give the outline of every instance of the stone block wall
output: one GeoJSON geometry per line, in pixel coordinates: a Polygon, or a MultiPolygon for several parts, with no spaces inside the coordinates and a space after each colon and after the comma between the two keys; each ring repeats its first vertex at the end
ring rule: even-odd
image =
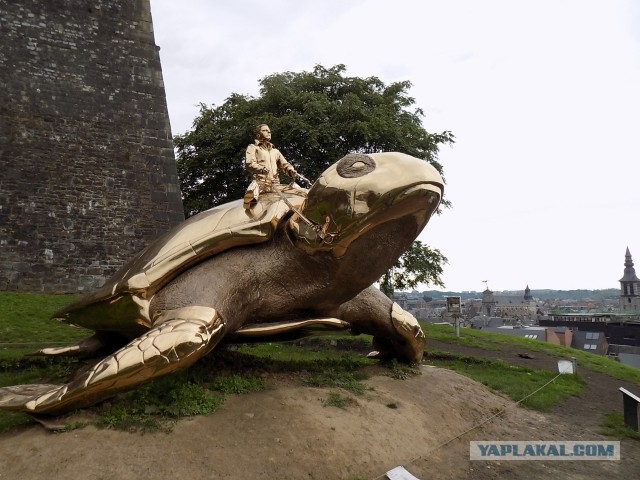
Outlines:
{"type": "Polygon", "coordinates": [[[0,194],[0,290],[55,292],[81,292],[95,288],[152,239],[184,219],[159,56],[154,38],[149,0],[0,0],[0,194]]]}

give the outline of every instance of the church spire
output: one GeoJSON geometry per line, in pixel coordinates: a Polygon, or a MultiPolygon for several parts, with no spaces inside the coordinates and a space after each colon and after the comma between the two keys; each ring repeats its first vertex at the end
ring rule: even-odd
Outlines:
{"type": "Polygon", "coordinates": [[[627,247],[624,266],[625,266],[623,277],[619,280],[621,288],[620,303],[621,310],[631,310],[636,311],[640,310],[640,280],[636,275],[631,254],[628,247],[627,247]]]}
{"type": "Polygon", "coordinates": [[[625,261],[624,266],[625,266],[623,278],[618,281],[622,282],[640,282],[640,280],[636,275],[632,258],[629,248],[627,246],[625,257],[625,261]]]}

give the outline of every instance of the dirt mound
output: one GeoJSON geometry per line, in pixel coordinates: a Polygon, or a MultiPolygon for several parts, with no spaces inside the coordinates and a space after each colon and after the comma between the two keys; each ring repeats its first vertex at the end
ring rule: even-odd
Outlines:
{"type": "Polygon", "coordinates": [[[366,382],[372,389],[360,397],[341,391],[341,396],[350,398],[345,409],[323,405],[335,389],[312,388],[281,379],[265,391],[230,398],[212,416],[191,418],[179,422],[171,433],[133,434],[90,427],[56,435],[37,425],[0,435],[0,478],[41,479],[45,478],[138,480],[163,478],[208,479],[328,479],[383,478],[385,472],[401,464],[418,478],[495,478],[498,474],[514,478],[533,478],[556,473],[565,478],[608,478],[637,472],[638,445],[626,459],[624,443],[622,448],[623,462],[469,462],[469,440],[599,440],[602,436],[549,420],[545,415],[514,407],[511,401],[490,392],[483,386],[454,372],[431,367],[421,367],[422,374],[401,381],[377,374],[366,382]],[[509,407],[507,413],[456,440],[452,440],[505,407],[509,407]]]}

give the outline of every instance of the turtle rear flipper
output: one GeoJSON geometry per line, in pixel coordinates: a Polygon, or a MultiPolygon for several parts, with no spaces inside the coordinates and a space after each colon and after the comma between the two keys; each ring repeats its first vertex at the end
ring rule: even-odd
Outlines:
{"type": "Polygon", "coordinates": [[[103,359],[79,377],[64,385],[25,385],[0,388],[0,409],[30,413],[54,414],[72,408],[81,407],[112,396],[117,393],[156,378],[187,367],[206,354],[221,340],[224,330],[224,323],[216,311],[209,307],[187,307],[167,311],[157,317],[153,328],[121,349],[103,359]]]}
{"type": "Polygon", "coordinates": [[[415,317],[401,308],[398,304],[388,298],[375,287],[372,286],[364,290],[351,300],[341,305],[334,316],[349,323],[354,333],[367,333],[373,336],[373,346],[375,351],[370,354],[373,358],[387,359],[396,358],[404,362],[413,363],[418,363],[422,361],[425,345],[425,336],[415,317]]]}
{"type": "Polygon", "coordinates": [[[41,349],[31,355],[44,356],[55,356],[78,357],[85,358],[95,356],[105,347],[105,343],[101,337],[97,334],[82,340],[75,344],[62,347],[49,347],[41,349]]]}
{"type": "Polygon", "coordinates": [[[231,335],[232,341],[246,342],[255,339],[261,339],[269,336],[272,340],[277,339],[292,339],[310,335],[314,333],[331,332],[342,330],[350,328],[350,324],[342,320],[334,318],[307,318],[305,319],[284,321],[269,323],[252,323],[246,324],[231,335]]]}

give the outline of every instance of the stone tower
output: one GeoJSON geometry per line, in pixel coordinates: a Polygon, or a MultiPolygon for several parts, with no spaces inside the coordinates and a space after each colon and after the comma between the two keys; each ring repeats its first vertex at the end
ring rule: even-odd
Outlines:
{"type": "Polygon", "coordinates": [[[84,291],[98,286],[150,240],[184,219],[158,50],[154,38],[149,0],[0,0],[0,82],[0,290],[63,292],[84,291]]]}
{"type": "Polygon", "coordinates": [[[620,306],[620,310],[627,311],[640,311],[640,280],[636,275],[632,258],[628,247],[627,247],[625,256],[624,271],[623,277],[619,280],[621,285],[620,306]]]}
{"type": "Polygon", "coordinates": [[[487,287],[483,293],[482,306],[482,315],[490,316],[494,316],[496,313],[496,308],[497,302],[494,298],[494,293],[487,287]]]}

